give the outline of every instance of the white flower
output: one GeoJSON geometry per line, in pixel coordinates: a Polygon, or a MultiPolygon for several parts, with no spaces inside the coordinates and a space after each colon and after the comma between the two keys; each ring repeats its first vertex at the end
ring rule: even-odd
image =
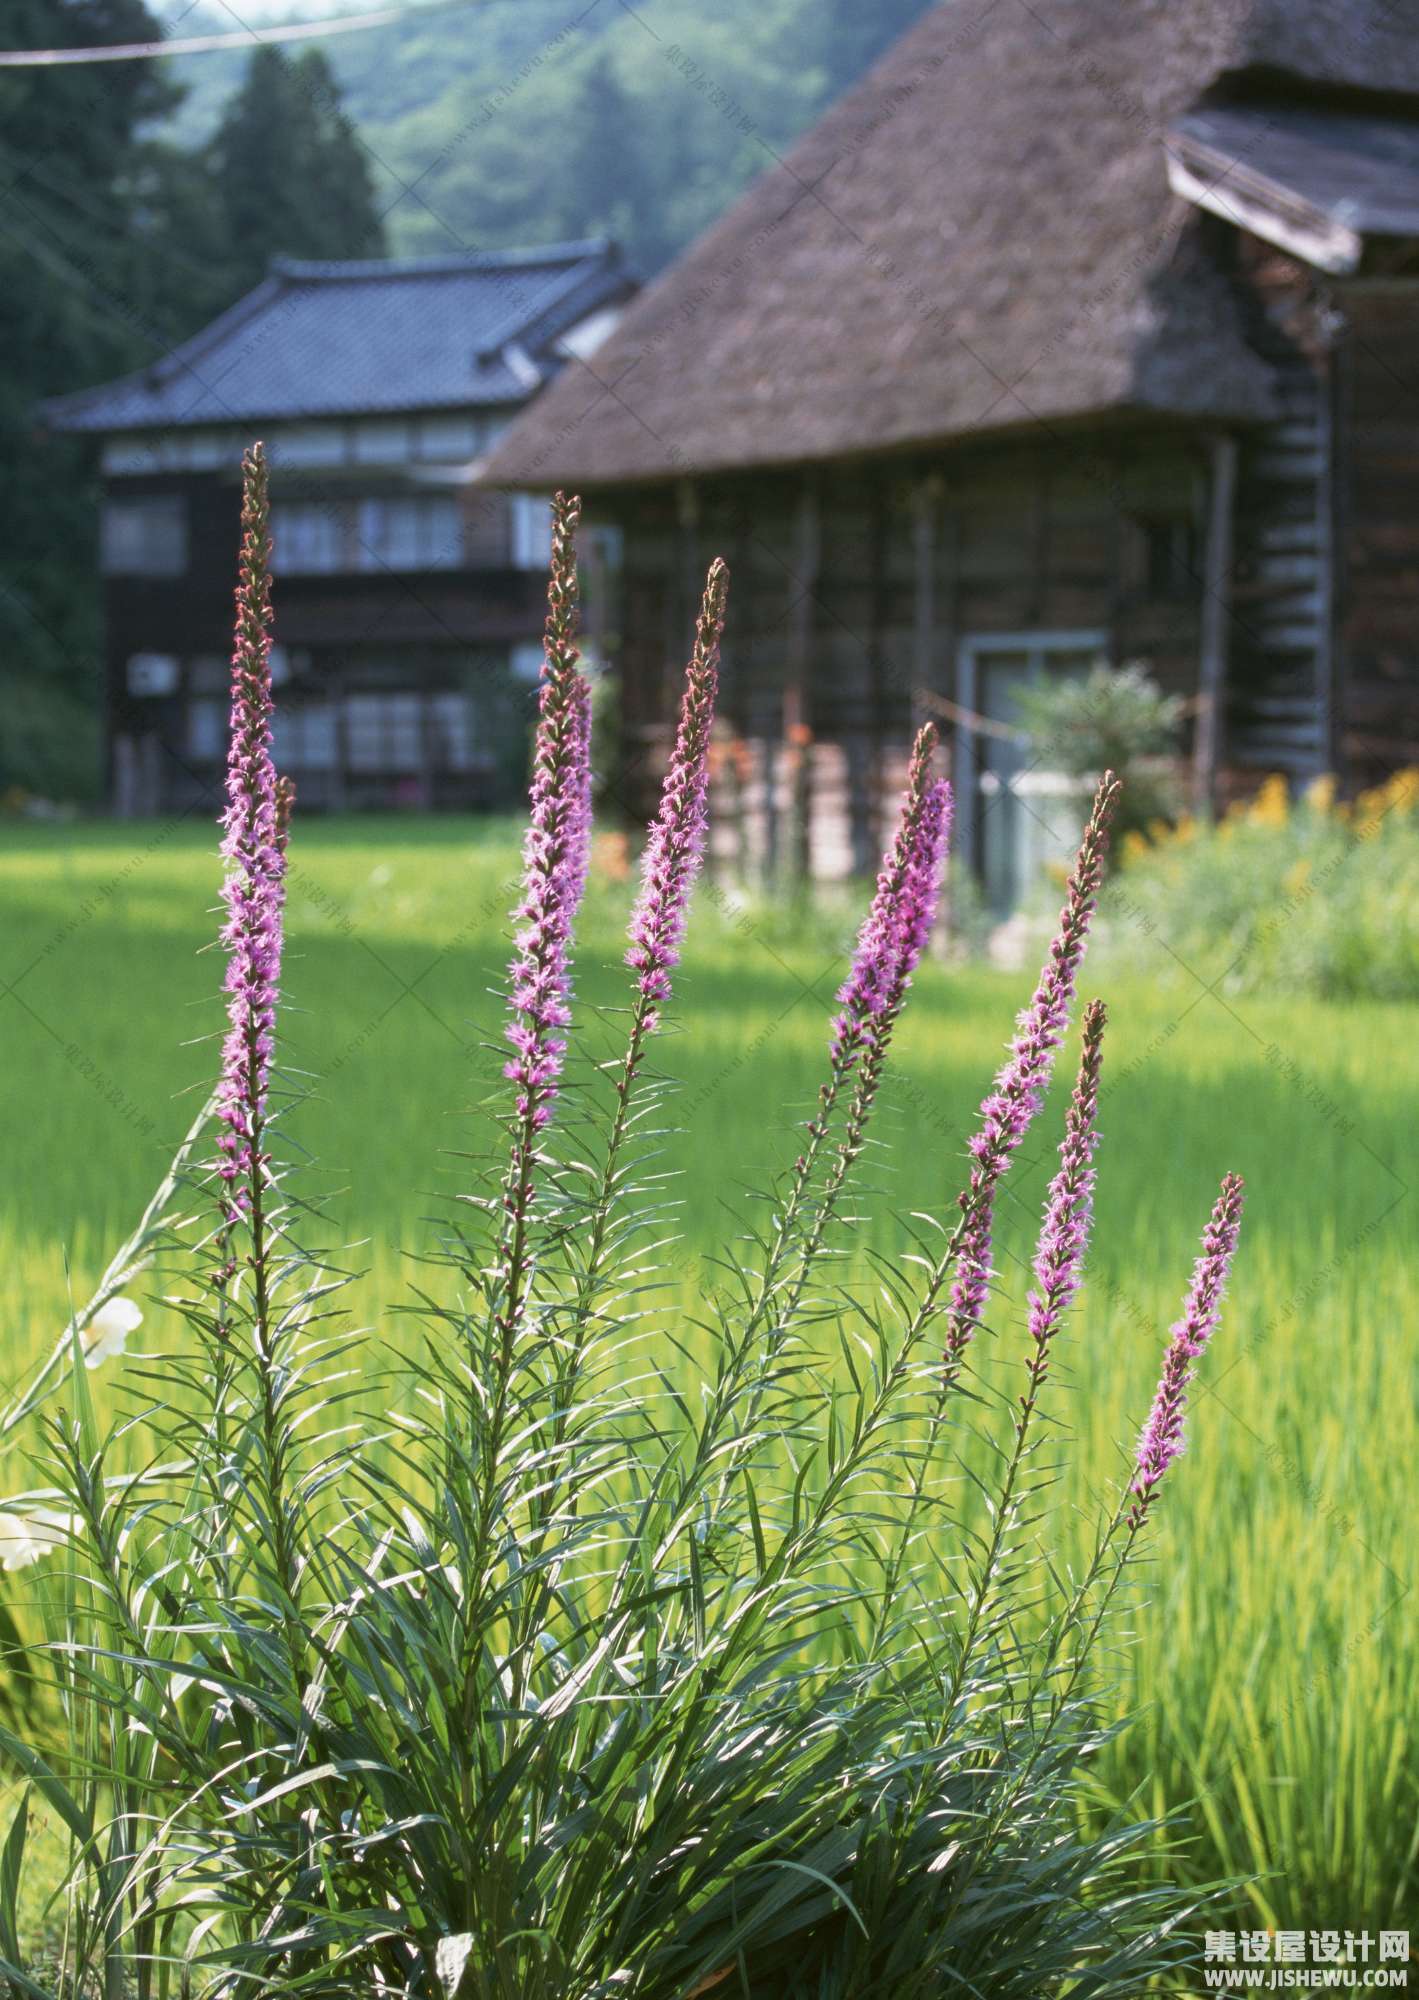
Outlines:
{"type": "Polygon", "coordinates": [[[82,1334],[85,1365],[90,1371],[98,1368],[110,1357],[124,1353],[128,1336],[142,1323],[142,1312],[135,1302],[119,1295],[107,1301],[94,1316],[82,1334]]]}
{"type": "Polygon", "coordinates": [[[49,1509],[37,1509],[28,1515],[0,1511],[0,1568],[7,1572],[17,1571],[30,1565],[52,1549],[62,1545],[68,1535],[69,1517],[49,1509]]]}

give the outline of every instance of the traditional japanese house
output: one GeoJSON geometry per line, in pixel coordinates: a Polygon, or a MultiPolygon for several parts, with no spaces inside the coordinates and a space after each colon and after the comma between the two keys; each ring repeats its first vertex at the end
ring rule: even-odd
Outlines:
{"type": "Polygon", "coordinates": [[[47,404],[50,425],[93,435],[100,450],[108,737],[114,800],[120,812],[177,811],[214,791],[226,745],[226,686],[243,446],[261,436],[272,462],[274,567],[277,575],[276,754],[307,808],[468,805],[508,798],[524,772],[528,689],[538,673],[547,539],[545,508],[474,486],[476,467],[509,420],[575,354],[590,355],[633,287],[615,245],[592,241],[514,252],[358,263],[275,262],[265,282],[197,335],[142,372],[47,404]]]}
{"type": "Polygon", "coordinates": [[[882,787],[893,782],[914,716],[936,713],[953,735],[959,841],[1004,909],[1051,840],[1048,770],[1029,770],[1009,723],[1020,682],[1136,659],[1188,700],[1193,783],[1206,800],[1279,769],[1298,782],[1327,770],[1356,786],[1419,756],[1419,14],[1402,0],[949,0],[931,12],[632,307],[596,356],[568,368],[499,444],[485,476],[522,489],[573,487],[624,538],[620,657],[632,803],[656,765],[698,579],[707,556],[723,551],[735,571],[724,695],[770,847],[813,847],[822,866],[867,865],[882,787]]]}

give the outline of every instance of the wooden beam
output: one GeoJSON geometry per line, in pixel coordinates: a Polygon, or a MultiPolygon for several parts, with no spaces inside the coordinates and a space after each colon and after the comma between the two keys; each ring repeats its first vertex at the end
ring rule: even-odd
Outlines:
{"type": "Polygon", "coordinates": [[[1237,440],[1229,434],[1219,434],[1210,441],[1211,471],[1202,610],[1197,722],[1194,742],[1193,783],[1194,810],[1209,815],[1213,809],[1226,688],[1231,616],[1231,581],[1238,454],[1237,440]]]}
{"type": "Polygon", "coordinates": [[[868,628],[866,632],[868,776],[868,870],[884,847],[884,824],[888,816],[886,758],[889,695],[886,644],[889,587],[888,552],[893,523],[890,518],[893,500],[891,477],[879,473],[870,482],[868,550],[869,582],[868,628]]]}
{"type": "Polygon", "coordinates": [[[788,582],[790,602],[783,703],[783,732],[792,789],[792,824],[788,858],[792,877],[805,882],[812,875],[812,751],[811,658],[821,547],[819,495],[816,478],[811,473],[804,476],[798,492],[794,516],[794,558],[788,582]]]}
{"type": "Polygon", "coordinates": [[[938,476],[926,475],[914,486],[913,498],[914,617],[913,621],[912,708],[914,729],[928,720],[931,712],[922,697],[936,690],[938,679],[937,644],[937,576],[941,513],[941,482],[938,476]]]}
{"type": "Polygon", "coordinates": [[[1318,484],[1317,556],[1320,605],[1317,618],[1318,642],[1315,675],[1315,691],[1322,772],[1338,773],[1339,733],[1335,724],[1338,687],[1339,607],[1337,586],[1341,553],[1343,479],[1339,456],[1348,428],[1349,412],[1342,407],[1345,381],[1344,356],[1348,349],[1339,348],[1340,329],[1336,327],[1319,360],[1318,407],[1322,469],[1318,484]]]}
{"type": "Polygon", "coordinates": [[[1274,191],[1271,200],[1260,186],[1255,190],[1243,188],[1235,161],[1227,161],[1214,154],[1194,168],[1170,144],[1165,153],[1170,188],[1181,199],[1218,216],[1234,228],[1244,229],[1322,271],[1345,276],[1358,270],[1365,248],[1362,234],[1312,205],[1274,191]]]}

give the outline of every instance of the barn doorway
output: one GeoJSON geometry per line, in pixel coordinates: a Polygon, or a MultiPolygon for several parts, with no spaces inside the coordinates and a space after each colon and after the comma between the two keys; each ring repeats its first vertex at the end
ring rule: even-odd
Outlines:
{"type": "Polygon", "coordinates": [[[1083,630],[973,635],[960,641],[957,658],[957,703],[964,714],[956,732],[957,853],[977,872],[987,910],[998,921],[1009,917],[1036,888],[1048,865],[1071,857],[1083,826],[1077,784],[1049,766],[1048,757],[1036,754],[1019,734],[1016,700],[1021,688],[1055,677],[1082,677],[1108,651],[1105,632],[1083,630]]]}

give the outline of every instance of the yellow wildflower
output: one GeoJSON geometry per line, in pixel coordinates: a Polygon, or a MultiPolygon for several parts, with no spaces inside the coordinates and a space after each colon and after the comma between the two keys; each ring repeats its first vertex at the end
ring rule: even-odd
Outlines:
{"type": "Polygon", "coordinates": [[[1253,824],[1274,827],[1285,827],[1289,817],[1289,796],[1286,778],[1280,774],[1272,774],[1263,781],[1246,815],[1253,824]]]}

